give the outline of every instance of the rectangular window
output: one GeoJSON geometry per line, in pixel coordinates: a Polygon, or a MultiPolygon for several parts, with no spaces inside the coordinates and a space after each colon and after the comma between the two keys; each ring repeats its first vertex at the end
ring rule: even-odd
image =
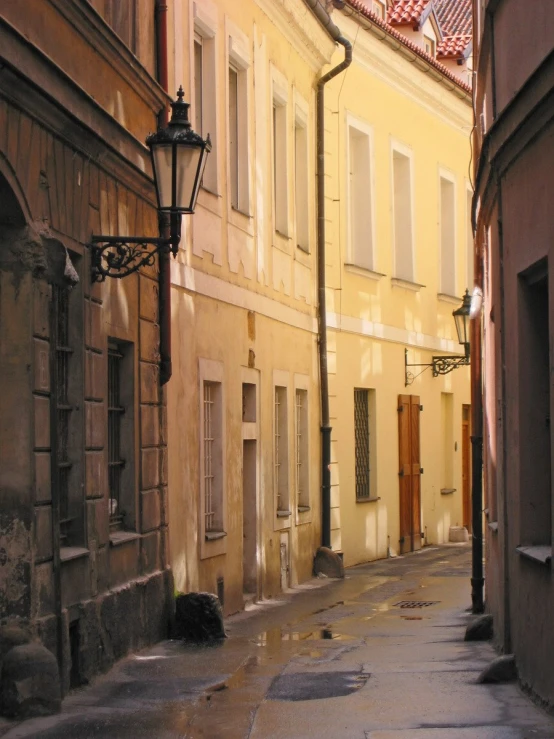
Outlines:
{"type": "Polygon", "coordinates": [[[395,277],[412,282],[414,282],[413,234],[412,213],[411,159],[397,150],[393,150],[393,214],[395,261],[395,277]]]}
{"type": "Polygon", "coordinates": [[[202,186],[214,193],[218,193],[217,160],[217,125],[216,92],[217,88],[216,69],[216,46],[215,31],[204,24],[195,19],[195,26],[192,63],[194,80],[194,91],[193,106],[191,110],[194,130],[205,138],[209,135],[212,143],[212,151],[207,161],[203,177],[202,186]]]}
{"type": "Polygon", "coordinates": [[[519,380],[513,387],[512,393],[517,394],[518,411],[519,469],[520,543],[524,545],[552,547],[551,435],[551,359],[549,321],[549,285],[547,260],[545,258],[519,276],[518,304],[511,309],[518,322],[518,340],[517,344],[519,380]]]}
{"type": "Polygon", "coordinates": [[[301,389],[296,389],[295,400],[295,451],[297,508],[299,512],[305,512],[310,509],[309,500],[309,456],[308,433],[308,395],[307,390],[301,389]]]}
{"type": "Polygon", "coordinates": [[[349,126],[349,155],[348,160],[349,178],[350,259],[353,264],[369,270],[374,270],[372,227],[372,196],[370,162],[370,139],[368,134],[353,126],[349,126]]]}
{"type": "Polygon", "coordinates": [[[288,163],[287,156],[287,105],[280,99],[274,98],[272,113],[273,161],[273,190],[274,220],[275,230],[284,236],[288,236],[289,229],[288,218],[288,174],[287,167],[288,163]]]}
{"type": "Polygon", "coordinates": [[[238,71],[231,66],[229,69],[229,145],[230,167],[230,182],[231,204],[234,209],[239,209],[239,195],[240,191],[239,172],[239,156],[238,133],[238,108],[239,104],[238,95],[238,71]]]}
{"type": "Polygon", "coordinates": [[[126,45],[134,52],[136,51],[136,25],[137,5],[136,0],[89,0],[91,4],[103,18],[105,21],[126,45]]]}
{"type": "Polygon", "coordinates": [[[122,451],[122,419],[125,409],[122,404],[121,395],[122,361],[124,356],[116,342],[110,341],[108,345],[108,471],[110,530],[118,530],[122,528],[122,474],[126,463],[122,451]]]}
{"type": "Polygon", "coordinates": [[[306,124],[297,118],[295,122],[295,209],[296,231],[296,242],[298,247],[304,251],[309,252],[309,204],[308,181],[309,162],[308,155],[308,136],[306,124]]]}
{"type": "Polygon", "coordinates": [[[452,181],[440,176],[440,292],[452,296],[456,296],[455,261],[456,248],[455,239],[455,187],[452,181]]]}
{"type": "Polygon", "coordinates": [[[443,469],[441,490],[453,490],[453,485],[454,444],[453,405],[453,393],[441,393],[441,434],[443,442],[443,469]]]}
{"type": "Polygon", "coordinates": [[[373,0],[372,10],[375,15],[381,19],[384,19],[385,15],[385,7],[384,2],[381,2],[381,0],[373,0]]]}
{"type": "Polygon", "coordinates": [[[222,430],[222,400],[221,383],[217,382],[203,381],[203,461],[204,503],[204,528],[206,539],[210,540],[210,534],[223,533],[223,486],[222,471],[223,467],[222,430]]]}
{"type": "Polygon", "coordinates": [[[472,205],[472,200],[473,194],[471,190],[467,190],[466,199],[466,244],[467,266],[467,286],[471,294],[473,290],[474,284],[474,243],[471,217],[472,205]]]}
{"type": "Polygon", "coordinates": [[[288,461],[288,422],[287,387],[276,386],[274,398],[274,487],[276,500],[277,516],[290,516],[288,461]]]}
{"type": "Polygon", "coordinates": [[[195,93],[194,98],[194,128],[198,134],[204,135],[203,118],[203,88],[204,84],[203,75],[203,56],[202,37],[195,33],[194,40],[194,89],[195,93]]]}
{"type": "Polygon", "coordinates": [[[366,500],[370,498],[370,443],[369,420],[369,391],[365,389],[354,389],[354,421],[355,443],[355,466],[356,500],[366,500]]]}
{"type": "Polygon", "coordinates": [[[72,544],[71,532],[73,520],[70,509],[70,476],[73,466],[70,451],[70,425],[71,417],[74,407],[69,398],[69,384],[71,364],[73,349],[70,345],[69,330],[69,290],[54,285],[52,288],[56,321],[56,388],[57,446],[55,461],[57,468],[60,512],[60,538],[61,546],[67,546],[72,544]]]}
{"type": "Polygon", "coordinates": [[[435,57],[435,41],[431,38],[427,36],[424,36],[424,46],[425,52],[429,55],[433,57],[435,57]]]}

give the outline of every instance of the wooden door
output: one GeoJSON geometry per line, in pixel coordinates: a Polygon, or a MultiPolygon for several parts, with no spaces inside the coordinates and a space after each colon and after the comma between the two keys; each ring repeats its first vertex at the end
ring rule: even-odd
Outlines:
{"type": "Polygon", "coordinates": [[[398,402],[399,453],[399,485],[400,507],[400,553],[421,549],[421,479],[420,452],[420,400],[418,396],[404,395],[399,395],[398,402]]]}
{"type": "Polygon", "coordinates": [[[462,410],[462,485],[463,507],[463,524],[471,533],[472,527],[472,511],[471,488],[471,443],[470,439],[471,415],[471,409],[470,405],[463,405],[462,410]]]}

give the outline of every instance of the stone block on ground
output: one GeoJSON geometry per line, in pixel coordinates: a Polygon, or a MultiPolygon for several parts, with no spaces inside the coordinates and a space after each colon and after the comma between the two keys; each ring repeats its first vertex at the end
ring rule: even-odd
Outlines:
{"type": "Polygon", "coordinates": [[[501,683],[515,681],[517,678],[517,670],[514,655],[504,655],[495,659],[482,671],[477,680],[478,683],[501,683]]]}
{"type": "Polygon", "coordinates": [[[317,551],[314,560],[313,572],[315,576],[325,575],[330,578],[344,578],[344,566],[342,558],[337,553],[326,547],[320,547],[317,551]]]}
{"type": "Polygon", "coordinates": [[[466,527],[454,526],[449,527],[449,543],[465,543],[469,541],[469,535],[468,531],[466,527]]]}
{"type": "Polygon", "coordinates": [[[174,637],[180,639],[197,643],[215,641],[226,637],[221,605],[217,596],[211,593],[201,592],[197,593],[180,594],[176,597],[175,608],[174,637]]]}
{"type": "Polygon", "coordinates": [[[466,630],[464,638],[465,641],[485,641],[491,639],[493,635],[493,617],[488,613],[477,618],[469,624],[466,630]]]}
{"type": "Polygon", "coordinates": [[[54,714],[61,710],[61,699],[60,682],[57,662],[52,653],[39,643],[31,643],[13,647],[4,657],[0,679],[0,713],[9,718],[17,718],[21,719],[54,714]]]}
{"type": "Polygon", "coordinates": [[[24,628],[15,624],[9,624],[4,626],[0,627],[0,668],[4,657],[13,647],[31,643],[31,634],[24,628]]]}

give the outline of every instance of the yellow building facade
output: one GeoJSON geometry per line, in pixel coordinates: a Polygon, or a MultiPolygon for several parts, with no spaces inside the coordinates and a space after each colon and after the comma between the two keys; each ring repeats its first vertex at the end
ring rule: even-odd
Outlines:
{"type": "Polygon", "coordinates": [[[313,556],[320,542],[319,399],[316,298],[315,117],[315,85],[322,68],[331,60],[334,44],[303,0],[204,0],[174,4],[172,21],[175,32],[172,54],[175,83],[183,82],[192,104],[191,117],[194,130],[210,136],[213,144],[194,216],[187,222],[179,256],[172,264],[173,375],[168,387],[169,503],[171,562],[177,591],[205,590],[219,594],[227,614],[239,610],[248,600],[272,596],[311,577],[313,556]]]}
{"type": "MultiPolygon", "coordinates": [[[[472,123],[471,95],[466,78],[456,76],[425,51],[425,38],[440,44],[440,27],[434,13],[420,19],[419,40],[386,22],[401,4],[372,3],[353,0],[334,13],[332,18],[353,46],[353,64],[326,87],[326,273],[330,404],[332,432],[332,485],[331,538],[334,551],[343,551],[345,566],[449,541],[452,527],[470,526],[469,367],[463,367],[434,378],[431,368],[404,365],[432,363],[432,356],[462,354],[451,312],[460,306],[465,289],[472,289],[472,240],[469,226],[471,191],[468,172],[472,123]]],[[[342,59],[343,51],[337,51],[332,63],[342,59]]]]}

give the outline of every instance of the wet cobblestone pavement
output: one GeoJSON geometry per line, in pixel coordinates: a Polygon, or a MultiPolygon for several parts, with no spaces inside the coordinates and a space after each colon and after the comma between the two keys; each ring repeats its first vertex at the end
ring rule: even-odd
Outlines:
{"type": "Polygon", "coordinates": [[[202,739],[302,739],[310,737],[342,739],[554,739],[554,720],[534,705],[514,684],[488,686],[475,684],[477,676],[496,654],[489,644],[463,642],[464,629],[472,616],[466,611],[470,601],[470,549],[466,546],[431,547],[415,554],[349,569],[345,581],[312,581],[277,600],[257,605],[227,621],[228,640],[214,647],[196,647],[169,641],[121,661],[113,670],[88,687],[71,693],[65,700],[61,715],[14,724],[0,723],[2,739],[37,737],[41,739],[202,739]]]}

